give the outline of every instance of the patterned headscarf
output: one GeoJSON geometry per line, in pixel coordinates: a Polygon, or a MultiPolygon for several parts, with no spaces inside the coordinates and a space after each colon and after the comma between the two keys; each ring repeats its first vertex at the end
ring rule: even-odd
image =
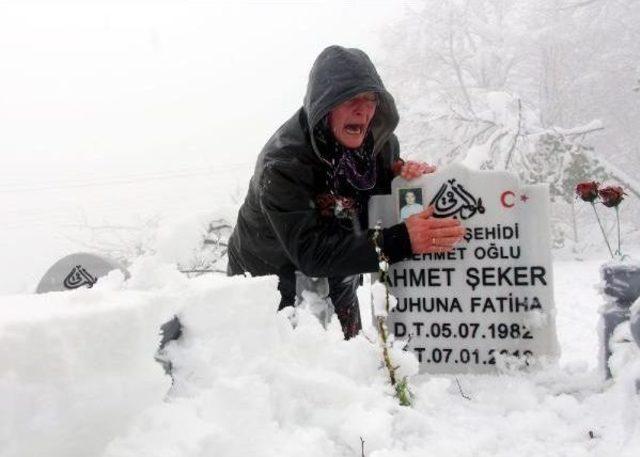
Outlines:
{"type": "Polygon", "coordinates": [[[316,126],[313,133],[323,156],[332,164],[332,180],[331,185],[334,190],[338,190],[345,181],[356,190],[370,190],[375,186],[377,174],[377,167],[375,158],[373,154],[374,146],[374,140],[372,132],[368,131],[361,146],[355,149],[347,148],[336,140],[329,127],[328,116],[326,116],[316,126]]]}

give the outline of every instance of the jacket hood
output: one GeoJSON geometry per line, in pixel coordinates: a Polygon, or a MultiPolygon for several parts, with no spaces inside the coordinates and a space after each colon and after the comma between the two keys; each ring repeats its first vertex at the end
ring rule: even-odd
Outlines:
{"type": "MultiPolygon", "coordinates": [[[[370,127],[374,138],[374,154],[378,151],[395,129],[399,121],[399,117],[393,96],[387,92],[382,81],[369,57],[361,50],[354,48],[346,48],[334,45],[323,50],[314,62],[309,77],[306,94],[304,100],[304,109],[307,115],[309,131],[313,132],[314,128],[332,108],[362,92],[371,91],[378,93],[379,102],[370,127]]],[[[313,135],[310,136],[315,152],[319,155],[313,135]]]]}

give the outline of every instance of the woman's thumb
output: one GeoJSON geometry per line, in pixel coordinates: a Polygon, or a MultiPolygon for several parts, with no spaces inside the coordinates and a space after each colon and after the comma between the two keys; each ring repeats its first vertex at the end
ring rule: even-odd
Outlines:
{"type": "Polygon", "coordinates": [[[425,210],[418,214],[419,217],[423,219],[426,219],[430,217],[434,214],[434,209],[433,205],[431,205],[425,210]]]}

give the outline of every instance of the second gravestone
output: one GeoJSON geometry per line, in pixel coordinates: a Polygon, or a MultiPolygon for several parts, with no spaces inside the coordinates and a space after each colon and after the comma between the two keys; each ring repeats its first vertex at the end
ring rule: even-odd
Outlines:
{"type": "Polygon", "coordinates": [[[530,366],[543,361],[555,361],[559,355],[555,324],[555,308],[553,298],[548,186],[544,185],[520,185],[516,176],[506,172],[488,171],[474,171],[457,164],[410,182],[397,178],[392,182],[392,195],[373,196],[369,206],[370,227],[380,222],[383,227],[391,226],[433,205],[436,217],[457,217],[466,229],[466,237],[450,253],[415,255],[410,260],[395,264],[389,270],[390,290],[399,302],[388,318],[388,327],[397,339],[404,339],[418,358],[422,372],[437,373],[490,373],[503,361],[530,366]]]}

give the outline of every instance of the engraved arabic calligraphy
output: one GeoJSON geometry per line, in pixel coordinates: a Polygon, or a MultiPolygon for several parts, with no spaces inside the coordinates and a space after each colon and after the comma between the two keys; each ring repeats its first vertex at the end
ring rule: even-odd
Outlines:
{"type": "Polygon", "coordinates": [[[93,277],[89,272],[80,265],[78,265],[72,269],[72,270],[65,278],[63,282],[64,286],[69,289],[75,289],[85,285],[90,288],[97,282],[97,278],[93,277]]]}
{"type": "Polygon", "coordinates": [[[469,219],[477,213],[483,214],[485,211],[481,198],[476,198],[460,184],[456,183],[456,179],[451,179],[444,183],[440,188],[430,203],[435,208],[434,216],[438,218],[453,217],[458,216],[463,220],[469,219]]]}

